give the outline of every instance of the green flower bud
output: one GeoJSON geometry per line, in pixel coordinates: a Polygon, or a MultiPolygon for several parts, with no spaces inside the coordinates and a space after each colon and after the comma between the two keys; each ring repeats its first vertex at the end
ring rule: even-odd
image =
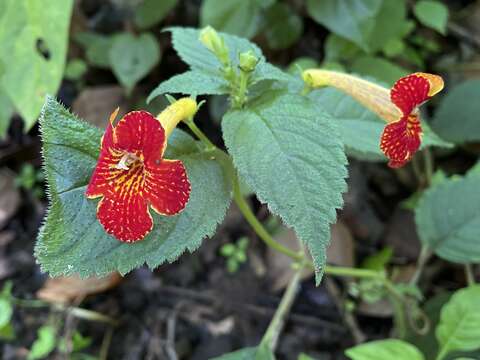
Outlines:
{"type": "Polygon", "coordinates": [[[216,30],[209,25],[201,30],[200,34],[199,39],[205,47],[206,47],[217,56],[223,64],[227,64],[229,61],[229,52],[227,47],[222,37],[218,34],[216,30]]]}
{"type": "Polygon", "coordinates": [[[254,71],[259,59],[257,58],[252,50],[249,50],[249,51],[241,53],[239,56],[239,61],[241,70],[245,72],[250,72],[254,71]]]}

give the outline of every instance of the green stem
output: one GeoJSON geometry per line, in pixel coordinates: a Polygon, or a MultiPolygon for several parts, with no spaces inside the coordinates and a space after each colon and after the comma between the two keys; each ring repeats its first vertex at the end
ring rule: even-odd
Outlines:
{"type": "Polygon", "coordinates": [[[472,286],[475,285],[475,278],[472,266],[472,264],[465,264],[465,273],[467,281],[468,286],[472,286]]]}
{"type": "Polygon", "coordinates": [[[21,299],[13,297],[11,299],[12,303],[18,306],[25,307],[34,308],[47,307],[51,306],[51,304],[42,300],[37,300],[21,299]]]}
{"type": "Polygon", "coordinates": [[[295,299],[301,279],[302,272],[304,267],[302,263],[298,268],[290,282],[284,294],[272,320],[269,325],[267,330],[262,339],[260,346],[266,346],[273,352],[274,352],[281,332],[285,323],[285,319],[288,315],[295,299]]]}
{"type": "Polygon", "coordinates": [[[110,317],[97,312],[81,308],[75,307],[71,307],[61,304],[53,304],[43,300],[38,300],[20,299],[12,296],[11,300],[13,304],[18,306],[30,308],[51,307],[57,310],[62,311],[66,311],[70,312],[73,316],[87,320],[91,321],[102,322],[107,323],[113,326],[117,326],[117,321],[110,317]]]}
{"type": "Polygon", "coordinates": [[[417,285],[418,282],[426,264],[430,258],[432,254],[431,250],[426,246],[422,246],[421,251],[417,260],[417,264],[415,272],[410,281],[410,285],[417,285]]]}
{"type": "Polygon", "coordinates": [[[184,121],[190,129],[201,142],[206,146],[207,150],[208,151],[212,151],[216,149],[216,147],[204,133],[199,129],[195,123],[194,124],[193,118],[191,118],[184,121]]]}
{"type": "Polygon", "coordinates": [[[250,208],[242,194],[241,194],[238,177],[236,176],[233,180],[233,194],[234,200],[239,208],[241,212],[247,221],[252,227],[260,239],[264,241],[266,245],[276,250],[297,261],[301,261],[304,256],[300,253],[298,253],[290,249],[275,241],[270,235],[257,218],[250,208]]]}

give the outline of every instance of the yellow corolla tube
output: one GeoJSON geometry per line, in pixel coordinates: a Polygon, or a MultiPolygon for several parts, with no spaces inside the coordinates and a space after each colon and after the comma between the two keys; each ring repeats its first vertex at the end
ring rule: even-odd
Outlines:
{"type": "Polygon", "coordinates": [[[377,114],[388,123],[398,120],[401,115],[401,111],[390,101],[390,90],[374,83],[349,74],[333,71],[317,69],[309,69],[302,72],[302,77],[306,85],[312,88],[331,86],[340,90],[349,95],[355,99],[370,110],[377,114]]]}
{"type": "Polygon", "coordinates": [[[168,138],[180,121],[191,118],[197,112],[198,108],[197,102],[191,98],[187,97],[178,100],[173,103],[166,108],[156,117],[160,122],[165,131],[166,137],[168,138]]]}

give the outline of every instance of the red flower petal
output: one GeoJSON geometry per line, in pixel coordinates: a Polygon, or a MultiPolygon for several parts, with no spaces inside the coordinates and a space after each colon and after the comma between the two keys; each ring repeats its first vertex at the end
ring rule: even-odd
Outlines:
{"type": "Polygon", "coordinates": [[[408,115],[418,106],[430,98],[429,94],[430,86],[429,80],[423,76],[416,74],[412,74],[398,80],[391,89],[390,96],[392,102],[401,110],[404,115],[408,115]]]}
{"type": "Polygon", "coordinates": [[[149,200],[153,209],[158,213],[164,215],[173,215],[178,213],[183,210],[188,202],[191,188],[184,165],[180,160],[162,160],[158,165],[154,163],[146,164],[146,174],[144,190],[145,192],[145,198],[149,200]]]}
{"type": "Polygon", "coordinates": [[[384,129],[381,138],[380,148],[389,159],[388,166],[395,168],[402,166],[412,158],[414,153],[418,150],[421,142],[421,136],[422,132],[420,122],[417,115],[413,114],[409,116],[404,116],[398,121],[388,124],[384,129]]]}
{"type": "Polygon", "coordinates": [[[116,169],[116,166],[123,155],[123,153],[113,149],[113,128],[111,124],[109,124],[102,138],[102,143],[99,158],[95,169],[93,173],[86,191],[86,196],[89,198],[95,198],[103,195],[107,191],[110,186],[110,180],[123,170],[116,169]]]}
{"type": "Polygon", "coordinates": [[[165,132],[159,121],[152,115],[145,111],[134,111],[125,115],[114,128],[114,142],[116,148],[132,153],[137,153],[141,152],[145,161],[150,160],[154,161],[162,157],[166,144],[166,139],[165,132]]]}
{"type": "Polygon", "coordinates": [[[129,170],[120,170],[116,169],[112,171],[108,183],[108,187],[103,198],[100,202],[97,209],[97,217],[107,233],[111,234],[121,241],[130,242],[136,241],[141,239],[153,228],[153,222],[148,210],[146,201],[141,194],[141,190],[145,181],[143,164],[140,162],[135,162],[129,170]]]}

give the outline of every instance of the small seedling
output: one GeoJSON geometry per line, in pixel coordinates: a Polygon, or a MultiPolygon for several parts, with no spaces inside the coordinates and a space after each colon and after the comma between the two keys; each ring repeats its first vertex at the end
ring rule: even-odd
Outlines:
{"type": "Polygon", "coordinates": [[[226,258],[226,265],[228,272],[234,273],[239,270],[240,265],[246,262],[247,258],[246,250],[248,246],[248,237],[241,237],[235,244],[231,243],[224,244],[220,249],[220,254],[226,258]]]}

